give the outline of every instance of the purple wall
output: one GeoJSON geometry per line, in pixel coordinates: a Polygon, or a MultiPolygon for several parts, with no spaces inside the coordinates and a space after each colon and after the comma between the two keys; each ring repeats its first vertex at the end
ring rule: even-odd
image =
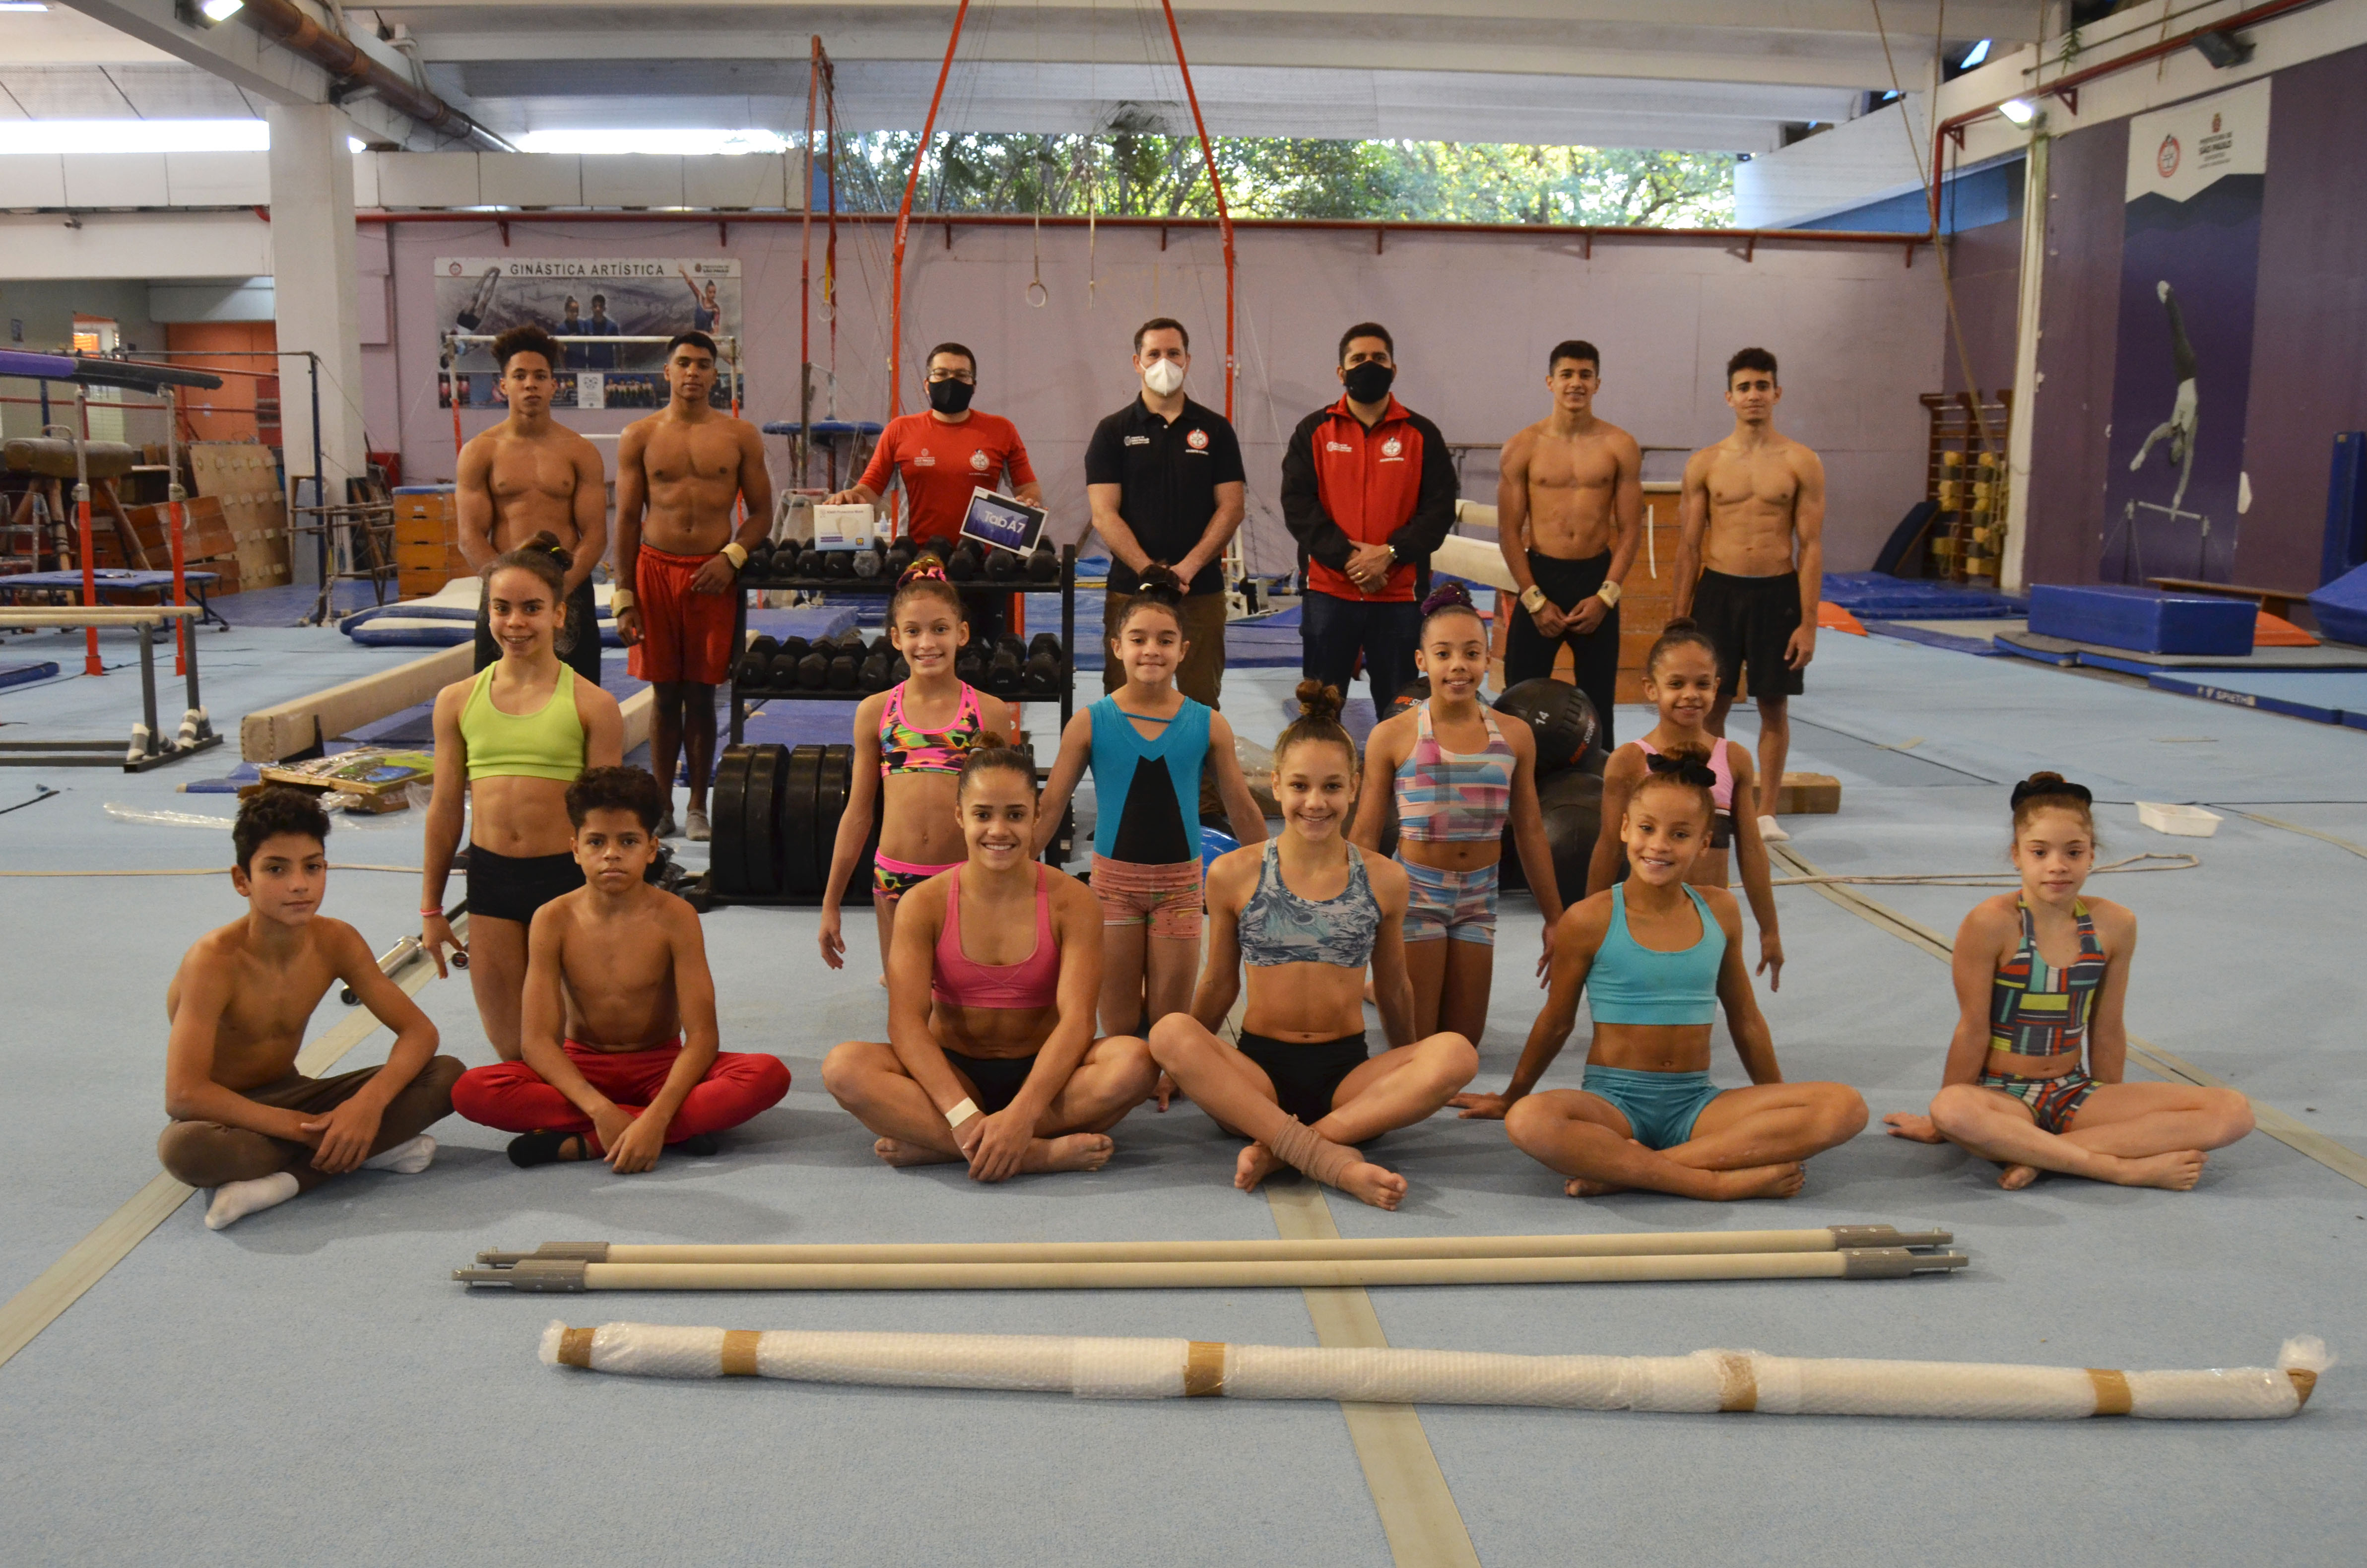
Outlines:
{"type": "MultiPolygon", "coordinates": [[[[1923,485],[1927,422],[1916,397],[1940,384],[1940,279],[1927,250],[1905,267],[1897,246],[1729,246],[1714,242],[1596,241],[1589,259],[1575,240],[1391,232],[1378,254],[1371,231],[1263,231],[1240,236],[1238,424],[1248,468],[1251,567],[1280,573],[1296,558],[1275,505],[1282,446],[1300,415],[1339,395],[1331,369],[1338,332],[1357,319],[1379,319],[1398,333],[1400,396],[1456,442],[1494,446],[1546,412],[1544,354],[1563,336],[1590,337],[1605,354],[1601,412],[1649,446],[1695,448],[1732,428],[1721,397],[1723,360],[1738,346],[1762,343],[1783,361],[1784,429],[1821,452],[1829,473],[1828,564],[1862,570],[1923,485]]],[[[1084,526],[1082,451],[1096,420],[1134,395],[1130,330],[1153,313],[1182,317],[1194,332],[1193,395],[1221,406],[1223,272],[1212,233],[1103,229],[1091,254],[1082,230],[1046,228],[1040,241],[1047,305],[1031,309],[1025,292],[1038,264],[1027,228],[957,230],[948,250],[942,228],[916,223],[907,260],[906,343],[964,340],[981,355],[980,407],[1015,419],[1046,486],[1056,535],[1073,538],[1084,526]]],[[[796,417],[799,243],[797,226],[731,223],[722,243],[713,220],[640,224],[511,219],[511,252],[521,256],[736,256],[742,262],[751,412],[757,422],[796,417]]],[[[451,415],[436,399],[431,259],[502,254],[503,240],[491,222],[396,225],[389,232],[395,344],[367,352],[372,442],[399,430],[406,479],[424,483],[453,473],[451,415]]],[[[841,231],[840,418],[880,418],[885,410],[887,228],[868,224],[841,231]]],[[[1494,453],[1482,449],[1466,459],[1466,495],[1493,502],[1494,453]]],[[[588,434],[619,430],[635,413],[568,411],[567,422],[588,434]]],[[[1648,476],[1675,478],[1682,455],[1651,457],[1648,476]]],[[[463,415],[472,435],[489,416],[463,415]]],[[[907,366],[906,408],[918,389],[907,366]]]]}
{"type": "Polygon", "coordinates": [[[2332,438],[2337,432],[2367,427],[2367,203],[2359,198],[2359,155],[2367,146],[2367,93],[2360,87],[2367,50],[2360,48],[2281,72],[2274,76],[2245,456],[2253,501],[2237,529],[2234,581],[2264,586],[2306,588],[2317,583],[2332,438]]]}
{"type": "Polygon", "coordinates": [[[2107,433],[2112,400],[2126,187],[2127,121],[2118,121],[2060,137],[2052,143],[2037,389],[2018,413],[2033,421],[2023,570],[2030,583],[2095,582],[2102,534],[2107,433]]]}
{"type": "MultiPolygon", "coordinates": [[[[2020,218],[1961,231],[1953,239],[1952,284],[1957,316],[1975,381],[1986,395],[2010,385],[2013,374],[2022,223],[2020,218]]],[[[1943,390],[1953,394],[1966,389],[1963,366],[1954,335],[1942,317],[1943,390]]]]}

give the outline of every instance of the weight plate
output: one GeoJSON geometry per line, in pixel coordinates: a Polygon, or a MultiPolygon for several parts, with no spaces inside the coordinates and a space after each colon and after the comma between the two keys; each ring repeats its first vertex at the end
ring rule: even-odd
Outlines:
{"type": "Polygon", "coordinates": [[[788,751],[779,818],[777,863],[782,871],[781,892],[808,897],[818,890],[819,877],[813,866],[813,813],[824,748],[818,744],[804,744],[788,751]]]}
{"type": "Polygon", "coordinates": [[[764,744],[753,747],[742,815],[745,889],[750,895],[771,896],[781,892],[780,857],[781,807],[787,756],[787,749],[777,744],[764,744]]]}
{"type": "Polygon", "coordinates": [[[810,891],[820,893],[830,873],[838,830],[850,796],[854,751],[852,745],[839,744],[823,748],[810,839],[815,871],[810,891]]]}
{"type": "Polygon", "coordinates": [[[727,747],[717,765],[713,781],[710,852],[710,886],[716,893],[732,895],[747,892],[745,867],[747,848],[742,822],[752,757],[750,747],[727,747]]]}

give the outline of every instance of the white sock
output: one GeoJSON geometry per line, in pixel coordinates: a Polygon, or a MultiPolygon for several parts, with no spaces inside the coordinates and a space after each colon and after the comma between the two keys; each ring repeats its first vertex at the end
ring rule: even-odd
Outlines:
{"type": "Polygon", "coordinates": [[[1761,815],[1757,821],[1763,842],[1780,842],[1788,841],[1790,835],[1780,825],[1773,815],[1761,815]]]}
{"type": "Polygon", "coordinates": [[[296,1196],[300,1190],[295,1174],[284,1170],[258,1179],[226,1183],[216,1189],[204,1220],[208,1229],[221,1230],[252,1213],[273,1207],[296,1196]]]}
{"type": "Polygon", "coordinates": [[[374,1170],[390,1170],[402,1174],[417,1174],[427,1168],[436,1151],[436,1144],[431,1136],[423,1133],[404,1142],[390,1147],[365,1161],[363,1168],[374,1170]]]}

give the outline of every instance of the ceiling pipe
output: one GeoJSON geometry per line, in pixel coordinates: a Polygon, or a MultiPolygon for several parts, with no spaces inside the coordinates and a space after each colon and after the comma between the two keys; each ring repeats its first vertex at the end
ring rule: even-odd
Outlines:
{"type": "Polygon", "coordinates": [[[317,64],[335,79],[346,95],[366,90],[390,107],[429,129],[495,151],[515,151],[509,143],[427,90],[388,68],[341,34],[324,28],[292,0],[247,0],[237,16],[267,39],[317,64]]]}

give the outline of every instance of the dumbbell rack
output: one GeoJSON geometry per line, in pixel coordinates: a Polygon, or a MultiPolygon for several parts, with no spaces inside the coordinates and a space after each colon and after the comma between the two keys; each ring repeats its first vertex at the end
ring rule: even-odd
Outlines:
{"type": "MultiPolygon", "coordinates": [[[[1023,578],[994,580],[982,577],[951,584],[967,599],[1057,591],[1060,598],[1060,637],[1066,660],[1056,697],[980,683],[978,690],[1014,705],[1058,701],[1062,731],[1074,713],[1077,547],[1073,544],[1061,548],[1059,577],[1049,584],[1023,578]]],[[[776,591],[889,598],[896,586],[889,578],[788,578],[774,576],[741,585],[731,645],[736,651],[746,649],[749,593],[776,591]]],[[[728,743],[734,748],[744,744],[745,719],[755,707],[773,702],[817,701],[856,704],[871,694],[857,690],[743,689],[738,680],[739,658],[734,652],[728,743]]],[[[700,912],[718,906],[819,907],[820,894],[717,891],[711,871],[684,886],[683,894],[700,912]]],[[[845,904],[867,904],[870,892],[868,877],[858,871],[844,894],[845,904]]],[[[836,818],[828,826],[834,838],[836,818]]]]}

